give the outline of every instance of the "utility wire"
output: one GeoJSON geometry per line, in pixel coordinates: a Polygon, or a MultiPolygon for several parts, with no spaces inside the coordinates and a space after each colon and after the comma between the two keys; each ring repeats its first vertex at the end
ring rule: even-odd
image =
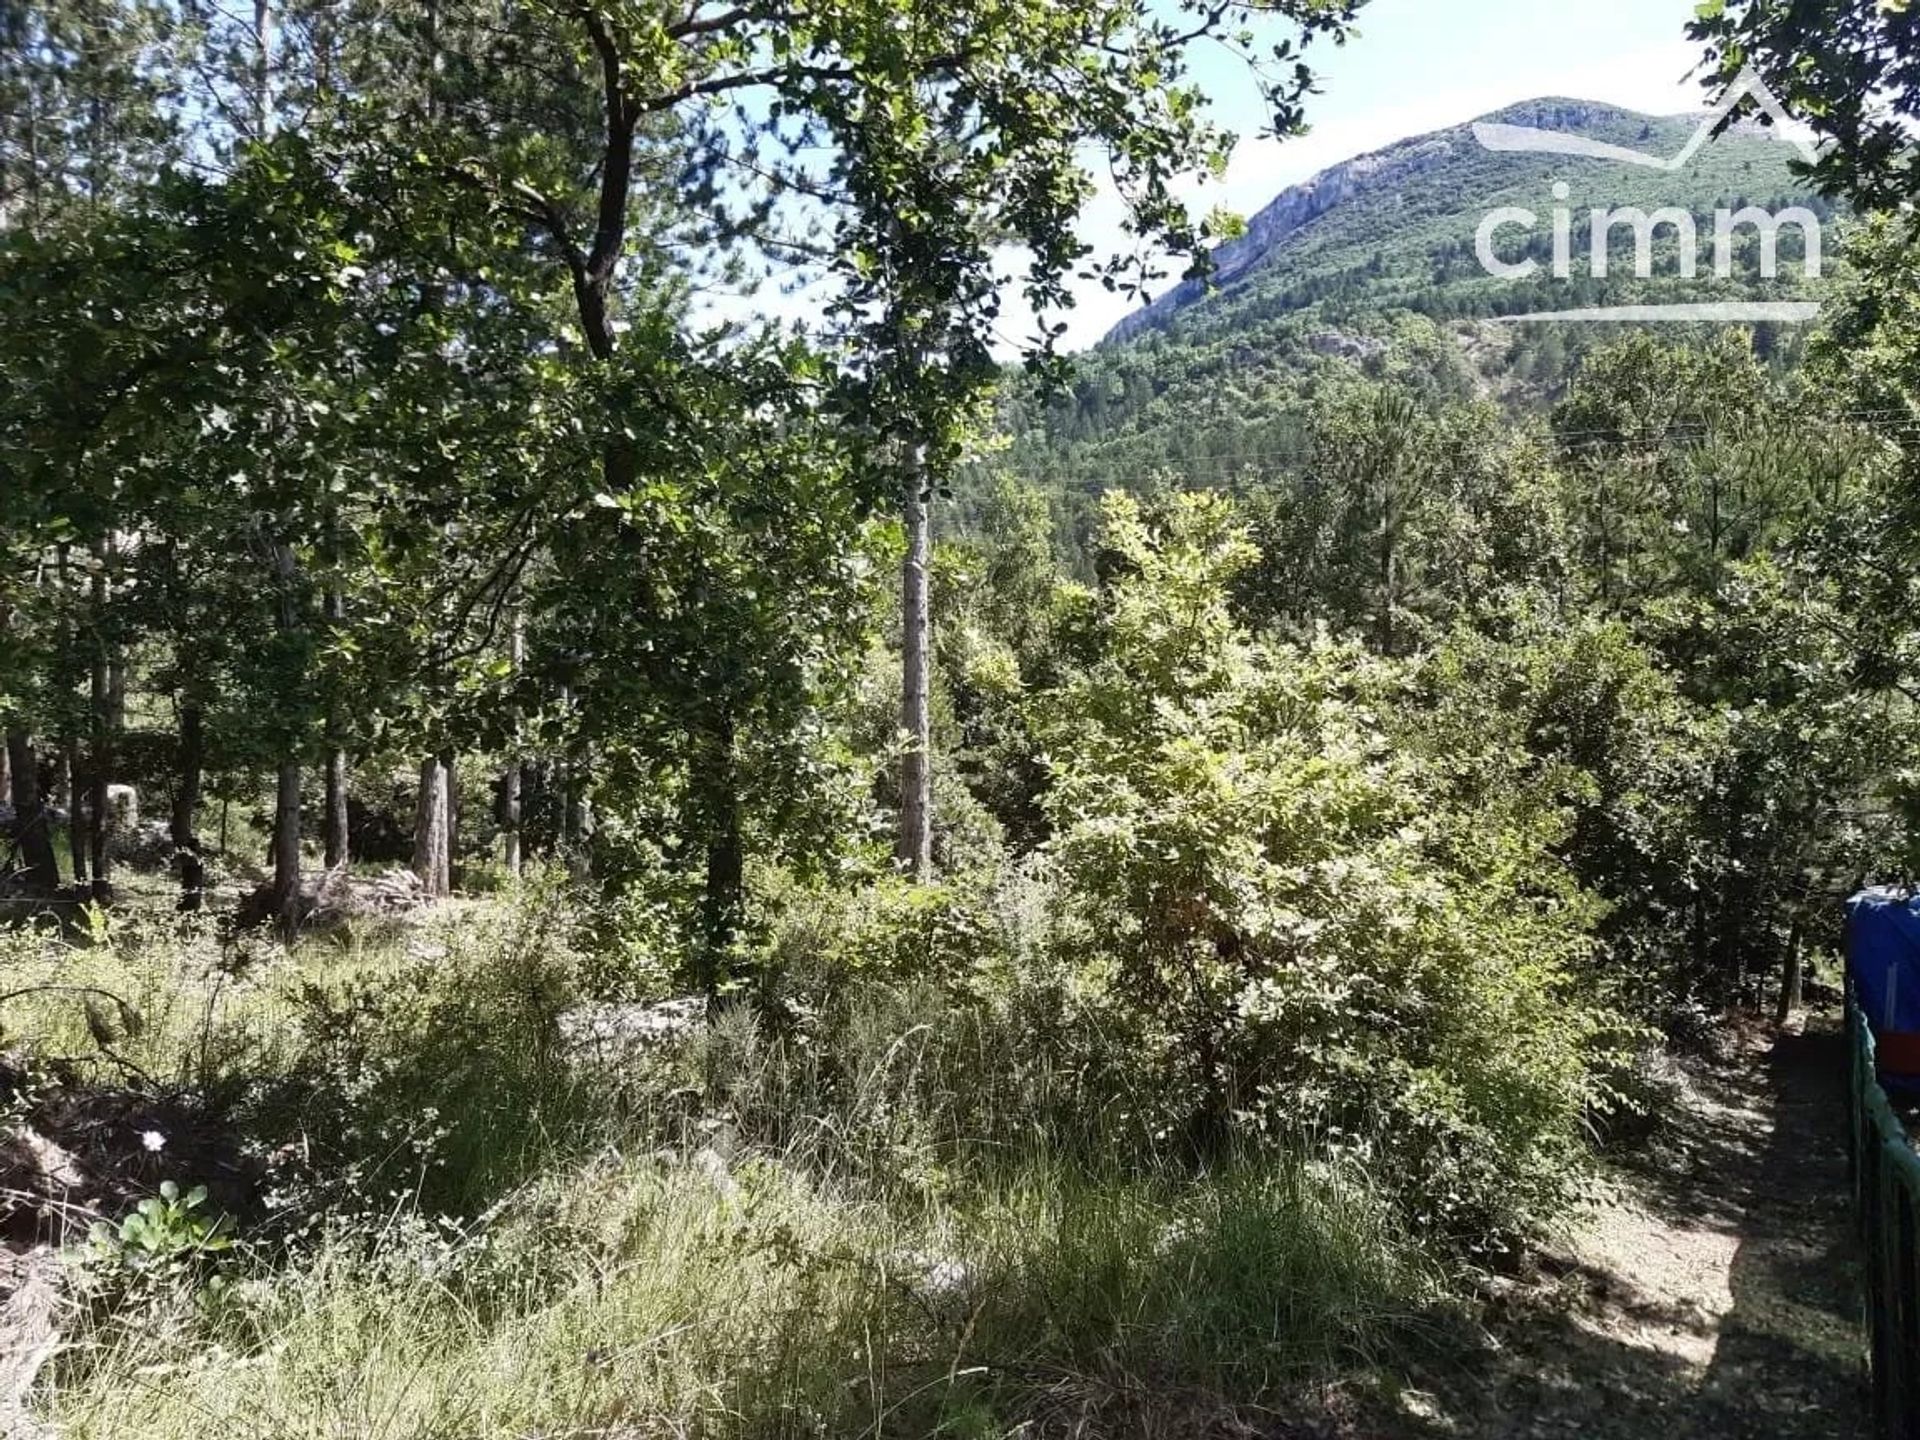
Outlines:
{"type": "MultiPolygon", "coordinates": [[[[1084,467],[1083,478],[1104,483],[1145,483],[1208,471],[1214,480],[1239,478],[1250,470],[1296,468],[1312,463],[1316,454],[1314,446],[1305,445],[1290,449],[1267,449],[1223,455],[1172,457],[1145,470],[1103,471],[1095,464],[1084,467]]],[[[1642,432],[1605,428],[1522,435],[1569,454],[1614,449],[1623,451],[1676,450],[1715,438],[1735,443],[1765,438],[1766,431],[1742,436],[1703,422],[1688,423],[1642,432]]],[[[1920,416],[1889,409],[1862,409],[1809,417],[1814,422],[1843,422],[1846,428],[1895,439],[1920,435],[1920,416]]],[[[1055,451],[1061,464],[1044,468],[1066,470],[1070,479],[1082,468],[1070,450],[1055,451]]],[[[997,467],[992,460],[976,462],[973,469],[984,472],[997,467]]],[[[1118,439],[1098,443],[1107,445],[1120,444],[1118,439]]]]}

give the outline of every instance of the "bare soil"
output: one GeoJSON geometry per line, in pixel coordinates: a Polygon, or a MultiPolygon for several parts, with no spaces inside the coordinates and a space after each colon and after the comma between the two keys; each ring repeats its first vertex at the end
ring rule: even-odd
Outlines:
{"type": "Polygon", "coordinates": [[[1531,1280],[1491,1288],[1483,1355],[1402,1402],[1409,1434],[1509,1440],[1536,1437],[1649,1437],[1655,1440],[1848,1440],[1865,1435],[1863,1350],[1847,1175],[1844,1041],[1834,1021],[1818,1021],[1804,1030],[1743,1036],[1717,1062],[1689,1065],[1676,1113],[1649,1144],[1613,1168],[1586,1214],[1531,1280]]]}

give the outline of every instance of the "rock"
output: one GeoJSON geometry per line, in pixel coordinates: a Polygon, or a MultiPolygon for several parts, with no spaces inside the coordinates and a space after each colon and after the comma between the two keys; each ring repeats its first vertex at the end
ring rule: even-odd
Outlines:
{"type": "Polygon", "coordinates": [[[106,825],[109,833],[125,833],[139,827],[139,811],[138,794],[133,786],[122,784],[109,784],[106,788],[106,825]]]}
{"type": "Polygon", "coordinates": [[[1385,352],[1386,343],[1372,337],[1352,336],[1337,332],[1329,331],[1316,334],[1310,338],[1308,345],[1315,353],[1325,356],[1360,361],[1369,360],[1385,352]]]}
{"type": "MultiPolygon", "coordinates": [[[[1463,128],[1415,138],[1324,170],[1301,185],[1287,188],[1249,221],[1243,234],[1220,245],[1213,253],[1212,285],[1221,288],[1256,267],[1283,241],[1365,189],[1403,189],[1405,181],[1444,162],[1458,146],[1474,144],[1468,129],[1463,128]]],[[[1161,325],[1207,292],[1203,282],[1188,280],[1159,297],[1152,304],[1123,318],[1106,336],[1106,342],[1117,342],[1161,325]]]]}
{"type": "Polygon", "coordinates": [[[1404,1414],[1440,1433],[1450,1433],[1458,1429],[1451,1417],[1447,1415],[1435,1396],[1427,1392],[1413,1389],[1400,1391],[1396,1398],[1400,1408],[1404,1414]]]}
{"type": "Polygon", "coordinates": [[[739,1187],[732,1177],[726,1160],[715,1149],[704,1147],[690,1157],[689,1168],[706,1179],[723,1199],[732,1201],[738,1198],[739,1187]]]}
{"type": "Polygon", "coordinates": [[[885,1260],[887,1272],[907,1289],[925,1308],[951,1322],[964,1318],[977,1288],[977,1278],[970,1266],[955,1258],[910,1250],[890,1253],[885,1260]]]}
{"type": "Polygon", "coordinates": [[[41,1246],[22,1255],[7,1254],[0,1261],[0,1436],[10,1440],[49,1440],[53,1433],[30,1416],[26,1402],[40,1370],[58,1349],[60,1336],[57,1326],[59,1262],[53,1251],[41,1246]]]}
{"type": "Polygon", "coordinates": [[[558,1023],[563,1044],[575,1054],[601,1062],[621,1063],[696,1030],[705,1019],[706,1001],[694,995],[652,1004],[593,1004],[576,1007],[559,1015],[558,1023]]]}

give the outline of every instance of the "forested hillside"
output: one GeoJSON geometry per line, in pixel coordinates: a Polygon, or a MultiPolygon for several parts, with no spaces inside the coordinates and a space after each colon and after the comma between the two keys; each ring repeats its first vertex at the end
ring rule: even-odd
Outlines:
{"type": "MultiPolygon", "coordinates": [[[[259,1],[240,11],[148,0],[0,4],[0,1435],[38,1440],[903,1437],[1523,1436],[1608,1420],[1620,1433],[1852,1435],[1858,1361],[1833,1063],[1787,1104],[1759,1094],[1762,1056],[1818,1055],[1838,1001],[1841,897],[1916,863],[1920,573],[1920,268],[1901,150],[1864,118],[1910,74],[1820,90],[1920,45],[1920,18],[1864,0],[1845,8],[1862,52],[1825,56],[1786,0],[1702,5],[1695,34],[1729,83],[1755,55],[1834,142],[1809,175],[1742,117],[1683,174],[1480,151],[1463,130],[1413,139],[1280,197],[1243,232],[1176,199],[1228,154],[1188,55],[1257,61],[1282,136],[1311,118],[1319,55],[1350,40],[1358,3],[1107,0],[259,1]],[[1487,206],[1546,205],[1559,178],[1572,204],[1847,208],[1845,259],[1809,326],[1494,327],[1503,313],[1602,301],[1776,295],[1737,279],[1495,284],[1471,254],[1487,206]],[[993,347],[1011,297],[1050,320],[1088,273],[1126,289],[1154,252],[1194,265],[1193,283],[1080,357],[1037,343],[1015,371],[993,347]],[[1631,1248],[1698,1270],[1671,1307],[1620,1281],[1631,1248]]],[[[1695,125],[1546,100],[1500,116],[1667,155],[1695,125]]]]}
{"type": "MultiPolygon", "coordinates": [[[[1792,172],[1796,152],[1779,133],[1744,125],[1707,144],[1677,174],[1600,159],[1489,151],[1464,124],[1356,158],[1282,193],[1249,220],[1245,234],[1218,247],[1211,277],[1178,285],[1126,320],[1079,364],[1071,388],[1052,397],[1018,386],[1002,404],[1009,465],[1053,485],[1093,496],[1109,484],[1137,488],[1162,471],[1183,484],[1218,485],[1294,463],[1305,454],[1304,417],[1316,398],[1354,372],[1395,381],[1433,400],[1495,397],[1507,408],[1540,411],[1556,398],[1583,352],[1606,339],[1606,327],[1508,323],[1498,318],[1585,306],[1817,297],[1822,287],[1806,279],[1800,231],[1783,231],[1777,282],[1764,281],[1754,260],[1758,236],[1744,229],[1732,278],[1714,276],[1715,212],[1802,206],[1831,221],[1836,207],[1792,172]],[[1592,210],[1630,207],[1689,211],[1700,235],[1698,278],[1683,279],[1674,231],[1659,232],[1652,280],[1636,279],[1630,231],[1612,233],[1608,277],[1594,278],[1591,257],[1592,210]],[[1475,240],[1483,215],[1509,205],[1537,213],[1538,229],[1505,231],[1498,254],[1508,262],[1534,258],[1540,270],[1528,281],[1495,279],[1477,258],[1475,240]],[[1569,211],[1573,280],[1552,275],[1554,210],[1569,211]]],[[[1481,123],[1542,128],[1661,157],[1679,156],[1703,117],[1652,118],[1589,102],[1545,98],[1484,117],[1481,123]]],[[[1794,326],[1766,326],[1755,338],[1760,354],[1789,364],[1800,339],[1794,326]]]]}

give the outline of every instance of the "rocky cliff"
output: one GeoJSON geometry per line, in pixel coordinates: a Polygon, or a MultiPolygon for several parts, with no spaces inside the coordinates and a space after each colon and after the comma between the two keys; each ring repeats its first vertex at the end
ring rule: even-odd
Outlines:
{"type": "MultiPolygon", "coordinates": [[[[1214,250],[1212,287],[1224,289],[1263,263],[1295,235],[1336,208],[1361,197],[1390,206],[1409,182],[1444,165],[1463,151],[1477,148],[1470,123],[1409,139],[1334,166],[1283,192],[1249,220],[1246,233],[1214,250]]],[[[1607,105],[1555,97],[1529,101],[1482,118],[1486,121],[1584,133],[1599,131],[1617,132],[1624,112],[1607,105]]],[[[1122,341],[1158,326],[1208,293],[1205,285],[1192,281],[1181,283],[1117,324],[1105,338],[1108,343],[1122,341]]]]}

